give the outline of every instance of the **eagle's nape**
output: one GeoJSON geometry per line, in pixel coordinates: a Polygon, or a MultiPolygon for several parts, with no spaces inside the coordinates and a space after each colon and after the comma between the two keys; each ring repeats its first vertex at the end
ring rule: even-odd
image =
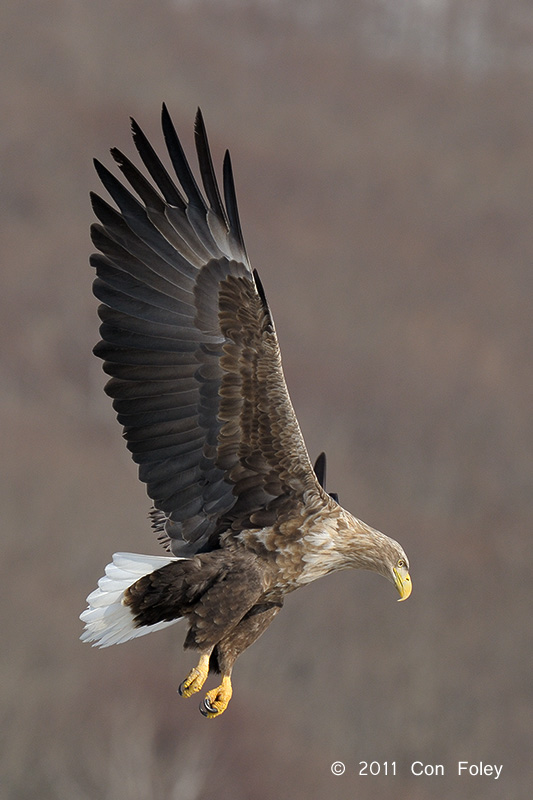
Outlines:
{"type": "Polygon", "coordinates": [[[90,195],[98,223],[92,226],[92,239],[99,252],[90,258],[96,273],[94,292],[100,302],[101,340],[94,349],[110,379],[106,385],[127,443],[153,504],[152,526],[168,557],[116,554],[81,616],[86,625],[82,639],[104,648],[187,619],[186,648],[196,650],[200,658],[178,689],[185,698],[202,689],[210,671],[222,674],[219,686],[207,692],[199,708],[209,719],[223,713],[232,695],[231,674],[236,658],[262,634],[282,607],[284,595],[330,572],[347,568],[369,569],[386,577],[405,600],[411,591],[407,557],[398,543],[360,521],[339,506],[337,494],[325,491],[326,461],[323,453],[312,466],[285,384],[275,327],[259,276],[250,266],[243,239],[229,154],[223,158],[223,193],[218,188],[203,118],[198,110],[194,129],[201,185],[195,179],[165,105],[161,125],[177,184],[136,122],[132,119],[132,137],[148,177],[115,147],[111,152],[126,184],[96,161],[97,172],[116,208],[95,194],[90,195]]]}

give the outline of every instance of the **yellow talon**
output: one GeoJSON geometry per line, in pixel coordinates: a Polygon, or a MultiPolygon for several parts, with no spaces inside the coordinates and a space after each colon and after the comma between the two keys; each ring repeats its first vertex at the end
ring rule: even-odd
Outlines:
{"type": "Polygon", "coordinates": [[[227,676],[223,676],[221,685],[214,689],[209,691],[200,706],[200,710],[203,715],[208,718],[213,718],[221,715],[227,707],[232,696],[232,690],[231,679],[228,674],[227,676]]]}
{"type": "Polygon", "coordinates": [[[208,654],[201,656],[197,666],[192,668],[185,680],[180,685],[178,689],[179,694],[184,697],[189,697],[193,694],[201,690],[209,673],[209,660],[210,656],[208,654]]]}

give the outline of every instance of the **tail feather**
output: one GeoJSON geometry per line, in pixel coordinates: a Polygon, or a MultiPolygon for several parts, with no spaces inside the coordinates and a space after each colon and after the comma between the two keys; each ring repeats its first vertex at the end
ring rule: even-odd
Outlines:
{"type": "Polygon", "coordinates": [[[128,606],[123,604],[124,592],[142,577],[180,559],[168,556],[152,556],[129,553],[115,553],[112,562],[106,566],[105,575],[98,582],[98,587],[87,596],[88,607],[79,617],[85,624],[85,629],[80,638],[83,641],[92,642],[94,646],[105,647],[123,642],[168,627],[180,619],[167,620],[148,625],[136,627],[134,618],[128,606]]]}

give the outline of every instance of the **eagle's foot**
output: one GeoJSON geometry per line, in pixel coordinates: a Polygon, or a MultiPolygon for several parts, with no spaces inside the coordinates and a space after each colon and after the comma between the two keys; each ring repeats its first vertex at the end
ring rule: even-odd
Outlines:
{"type": "Polygon", "coordinates": [[[192,668],[185,680],[180,685],[178,689],[179,694],[183,697],[189,697],[193,694],[201,690],[209,673],[209,655],[202,655],[196,667],[192,668]]]}
{"type": "Polygon", "coordinates": [[[227,707],[232,696],[232,690],[231,679],[228,674],[227,676],[223,676],[221,685],[207,692],[206,696],[200,705],[200,712],[207,718],[214,718],[221,715],[227,707]]]}

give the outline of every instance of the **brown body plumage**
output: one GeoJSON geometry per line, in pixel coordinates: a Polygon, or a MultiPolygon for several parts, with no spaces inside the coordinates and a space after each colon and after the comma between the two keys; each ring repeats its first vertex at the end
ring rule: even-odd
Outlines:
{"type": "Polygon", "coordinates": [[[224,205],[219,195],[202,118],[198,111],[195,131],[198,156],[205,196],[199,191],[165,107],[162,125],[169,154],[181,186],[175,184],[135,122],[131,124],[137,149],[157,189],[117,149],[111,152],[141,203],[98,162],[97,171],[120,211],[93,195],[93,206],[101,224],[92,227],[93,240],[101,253],[91,258],[97,272],[94,291],[101,302],[101,341],[95,349],[111,379],[106,386],[141,477],[154,503],[151,520],[161,542],[173,555],[166,559],[119,554],[89,601],[91,607],[84,613],[85,639],[101,645],[113,644],[186,618],[189,626],[184,646],[200,652],[200,661],[179,688],[185,697],[201,689],[210,669],[222,673],[222,685],[208,693],[200,709],[207,717],[222,714],[231,696],[231,671],[236,657],[262,633],[282,606],[284,595],[334,570],[349,568],[371,569],[394,582],[403,600],[411,590],[407,559],[399,544],[354,518],[325,491],[323,456],[313,470],[287,391],[275,329],[259,278],[249,265],[240,228],[229,156],[224,161],[224,205]]]}

